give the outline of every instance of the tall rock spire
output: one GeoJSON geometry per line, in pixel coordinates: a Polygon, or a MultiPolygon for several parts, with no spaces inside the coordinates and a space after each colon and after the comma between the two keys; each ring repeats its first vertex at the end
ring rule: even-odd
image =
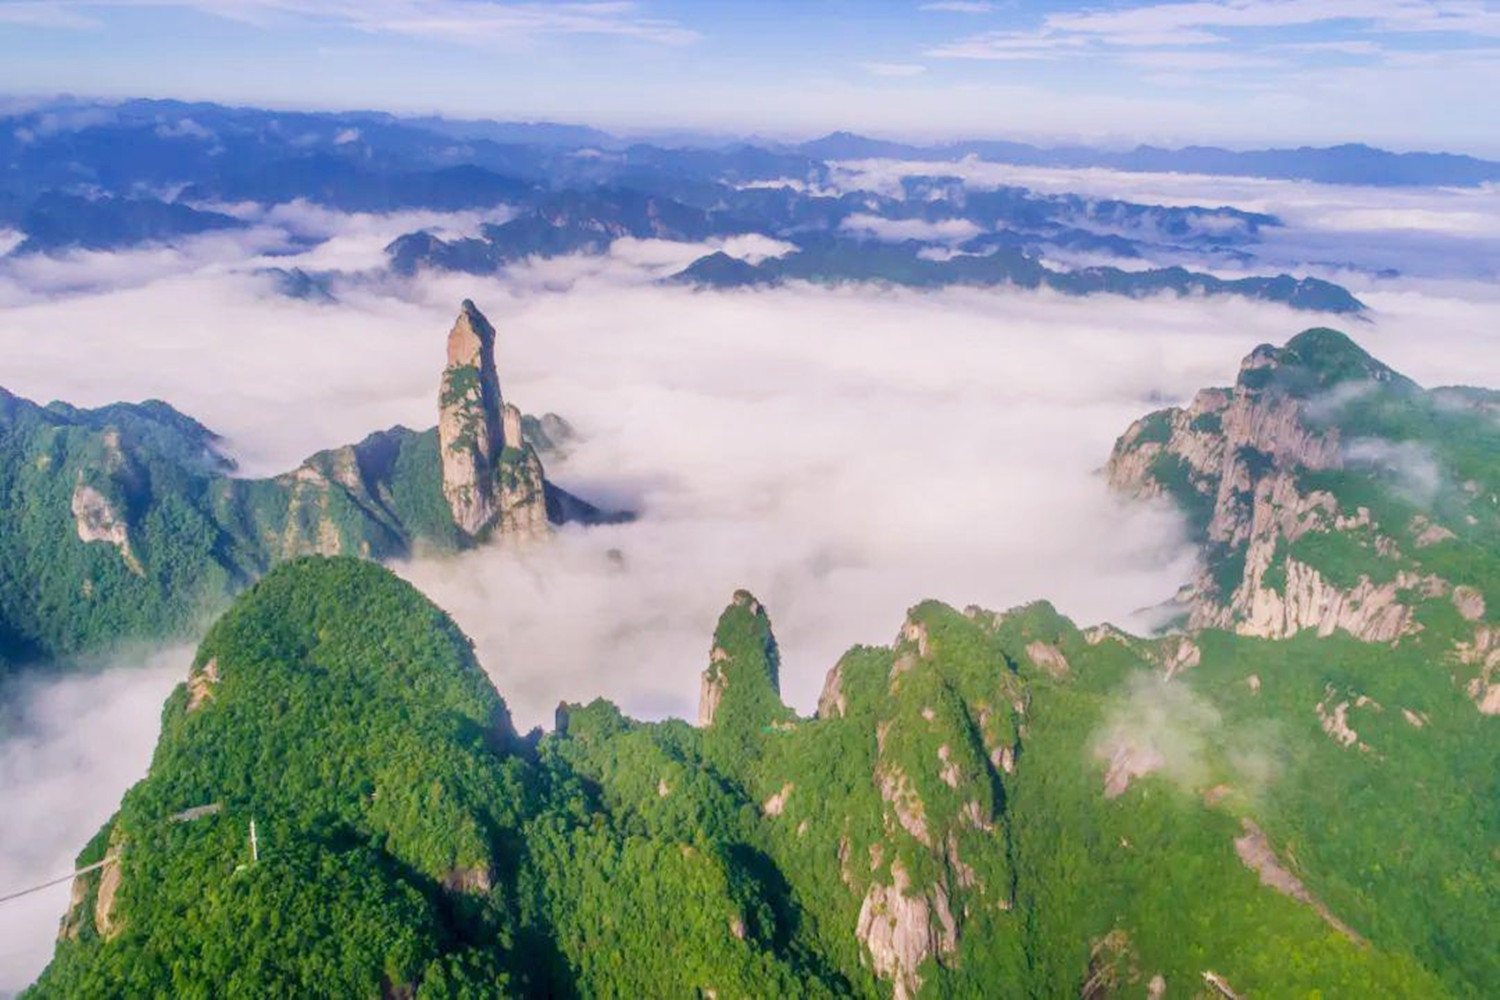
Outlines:
{"type": "MultiPolygon", "coordinates": [[[[508,449],[526,450],[520,434],[519,411],[503,402],[495,361],[496,330],[471,301],[465,300],[447,341],[447,364],[441,380],[439,430],[443,491],[456,524],[470,536],[479,535],[515,502],[515,489],[499,469],[508,449]]],[[[540,467],[532,454],[527,466],[535,465],[536,478],[540,480],[540,467]]],[[[541,522],[545,531],[545,511],[541,522]]]]}

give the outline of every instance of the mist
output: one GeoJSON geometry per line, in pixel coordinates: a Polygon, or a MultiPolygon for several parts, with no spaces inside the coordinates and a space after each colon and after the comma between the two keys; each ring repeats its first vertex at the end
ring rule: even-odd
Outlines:
{"type": "MultiPolygon", "coordinates": [[[[1245,265],[1220,264],[1209,269],[1221,274],[1263,272],[1268,268],[1293,268],[1344,283],[1359,295],[1374,290],[1411,290],[1417,280],[1449,279],[1454,282],[1446,294],[1456,294],[1463,283],[1462,297],[1495,300],[1494,279],[1500,275],[1500,184],[1465,188],[1396,188],[1177,173],[1122,172],[1101,168],[1050,168],[991,163],[970,157],[956,162],[865,160],[837,163],[829,184],[835,193],[866,190],[901,198],[903,178],[916,175],[960,177],[968,188],[979,190],[1018,184],[1040,193],[1068,193],[1174,207],[1225,207],[1276,215],[1285,226],[1262,229],[1260,242],[1247,246],[1257,259],[1245,265]]],[[[1160,260],[1201,269],[1204,262],[1194,255],[1160,260]]],[[[1216,219],[1203,217],[1199,226],[1212,226],[1216,219]]]]}
{"type": "Polygon", "coordinates": [[[1192,688],[1190,676],[1171,679],[1162,674],[1139,672],[1128,678],[1114,698],[1089,745],[1094,768],[1101,761],[1107,761],[1107,779],[1114,777],[1113,794],[1120,794],[1130,781],[1150,775],[1161,777],[1189,794],[1204,794],[1212,782],[1225,783],[1239,798],[1257,798],[1279,776],[1285,763],[1279,748],[1281,741],[1276,724],[1265,720],[1226,726],[1222,715],[1210,700],[1192,688]]]}
{"type": "MultiPolygon", "coordinates": [[[[4,808],[0,810],[0,895],[18,891],[72,872],[77,853],[118,808],[121,794],[145,773],[156,740],[162,703],[173,686],[186,675],[192,649],[175,648],[121,657],[110,670],[84,672],[64,677],[18,679],[0,686],[4,718],[0,720],[0,786],[4,791],[4,808]]],[[[64,882],[0,905],[0,996],[9,995],[27,986],[47,962],[70,894],[70,882],[64,882]]]]}

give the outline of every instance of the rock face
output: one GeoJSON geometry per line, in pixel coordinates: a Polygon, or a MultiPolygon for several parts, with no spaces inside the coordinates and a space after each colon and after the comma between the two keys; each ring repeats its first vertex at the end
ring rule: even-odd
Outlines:
{"type": "Polygon", "coordinates": [[[439,432],[443,493],[457,526],[468,536],[477,537],[490,532],[522,537],[539,537],[548,531],[546,492],[541,464],[533,449],[522,439],[520,410],[503,401],[495,360],[496,331],[470,300],[465,300],[447,341],[447,363],[443,373],[439,401],[439,432]]]}
{"type": "Polygon", "coordinates": [[[473,536],[489,524],[495,515],[493,482],[494,464],[504,446],[501,412],[503,404],[494,357],[496,331],[472,303],[466,299],[447,340],[447,362],[442,376],[439,425],[441,449],[443,491],[458,526],[473,536]]]}
{"type": "Polygon", "coordinates": [[[1259,875],[1262,884],[1314,909],[1323,920],[1333,928],[1353,941],[1363,943],[1361,938],[1310,892],[1300,878],[1281,862],[1265,834],[1257,824],[1247,818],[1242,818],[1243,835],[1235,840],[1234,844],[1237,855],[1244,864],[1259,875]]]}
{"type": "Polygon", "coordinates": [[[127,566],[138,575],[143,575],[143,568],[131,549],[128,525],[125,518],[115,507],[104,494],[92,486],[79,482],[72,495],[70,506],[74,518],[78,538],[84,542],[104,542],[117,548],[127,566]]]}
{"type": "Polygon", "coordinates": [[[957,927],[944,886],[937,882],[925,891],[914,891],[905,868],[898,859],[891,864],[893,885],[872,883],[861,905],[855,934],[869,951],[872,967],[879,976],[892,981],[894,998],[906,1000],[916,995],[922,982],[917,970],[930,957],[950,954],[957,949],[957,927]]]}
{"type": "MultiPolygon", "coordinates": [[[[1306,486],[1306,474],[1346,468],[1349,450],[1338,425],[1329,417],[1348,401],[1379,392],[1396,397],[1420,394],[1420,388],[1366,354],[1340,333],[1310,329],[1281,347],[1260,346],[1245,359],[1234,388],[1201,390],[1187,408],[1158,411],[1136,422],[1117,443],[1107,468],[1111,487],[1136,496],[1171,496],[1185,512],[1206,556],[1189,593],[1189,628],[1223,628],[1258,637],[1285,638],[1307,629],[1324,636],[1339,630],[1366,641],[1390,642],[1415,628],[1408,593],[1431,596],[1442,593],[1445,585],[1435,577],[1397,569],[1401,553],[1364,506],[1346,509],[1332,492],[1306,486]],[[1323,570],[1295,556],[1297,542],[1320,535],[1342,535],[1337,544],[1389,565],[1389,571],[1335,584],[1323,570]]],[[[1427,545],[1438,537],[1429,521],[1420,526],[1427,545]]]]}

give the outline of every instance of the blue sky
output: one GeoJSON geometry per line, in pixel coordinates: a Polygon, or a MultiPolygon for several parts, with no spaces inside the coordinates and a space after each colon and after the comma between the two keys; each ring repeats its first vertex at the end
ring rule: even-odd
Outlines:
{"type": "Polygon", "coordinates": [[[356,108],[582,122],[623,130],[673,128],[804,136],[839,128],[914,138],[974,136],[1125,143],[1210,141],[1234,145],[1361,140],[1389,146],[1500,154],[1500,3],[1463,0],[1206,0],[1166,3],[1032,3],[974,0],[658,0],[550,3],[431,0],[0,0],[0,90],[13,95],[161,96],[295,107],[356,108]]]}

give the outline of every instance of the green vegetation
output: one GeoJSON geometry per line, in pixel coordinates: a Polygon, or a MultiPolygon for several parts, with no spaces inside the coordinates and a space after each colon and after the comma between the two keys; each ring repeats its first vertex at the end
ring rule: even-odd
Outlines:
{"type": "Polygon", "coordinates": [[[1190,429],[1196,432],[1210,434],[1219,434],[1222,430],[1222,419],[1219,414],[1205,412],[1196,416],[1190,423],[1190,429]]]}
{"type": "Polygon", "coordinates": [[[1164,410],[1154,412],[1143,419],[1141,428],[1135,439],[1137,444],[1156,443],[1166,444],[1169,440],[1172,432],[1172,425],[1170,413],[1164,410]]]}
{"type": "Polygon", "coordinates": [[[1189,465],[1177,455],[1164,450],[1154,458],[1151,465],[1151,475],[1167,495],[1174,500],[1186,519],[1190,537],[1196,541],[1204,541],[1213,514],[1215,498],[1211,492],[1200,489],[1189,465]]]}
{"type": "Polygon", "coordinates": [[[1261,348],[1275,364],[1248,369],[1241,374],[1239,386],[1255,390],[1274,389],[1299,398],[1313,398],[1345,386],[1374,386],[1386,391],[1404,395],[1417,391],[1417,386],[1368,354],[1342,332],[1327,328],[1312,328],[1296,335],[1282,348],[1261,348]]]}
{"type": "Polygon", "coordinates": [[[455,524],[442,491],[437,431],[414,432],[401,427],[373,434],[357,444],[318,453],[293,473],[269,479],[234,478],[231,464],[215,452],[215,435],[160,401],[83,410],[57,403],[42,408],[0,391],[0,510],[8,527],[0,536],[0,663],[24,664],[135,639],[197,635],[230,598],[280,560],[313,553],[349,553],[375,559],[403,557],[415,551],[453,551],[470,543],[455,524]]]}
{"type": "Polygon", "coordinates": [[[1045,603],[999,614],[927,602],[911,610],[895,647],[855,647],[836,666],[818,718],[797,721],[776,696],[775,640],[760,605],[741,592],[720,619],[707,677],[728,679],[710,727],[631,721],[606,701],[560,707],[555,733],[521,739],[453,622],[387,570],[351,559],[304,559],[279,566],[241,597],[205,638],[189,681],[170,696],[152,769],[78,860],[119,856],[112,902],[101,903],[105,874],[86,875],[53,962],[29,996],[696,996],[889,996],[895,979],[924,995],[1070,997],[1101,975],[1130,995],[1159,974],[1171,989],[1196,990],[1209,970],[1250,996],[1484,997],[1500,979],[1492,920],[1500,887],[1487,847],[1499,834],[1496,733],[1441,673],[1424,668],[1424,645],[1376,649],[1345,639],[1273,643],[1203,632],[1201,663],[1170,685],[1146,678],[1178,640],[1085,635],[1045,603]],[[1278,856],[1360,941],[1324,921],[1315,907],[1266,887],[1235,853],[1244,817],[1262,826],[1278,856]],[[917,967],[874,965],[860,915],[895,882],[926,908],[879,918],[917,939],[917,967]],[[1122,740],[1154,747],[1167,758],[1107,799],[1104,770],[1122,740]],[[1348,717],[1371,752],[1341,745],[1320,728],[1315,704],[1371,696],[1348,717]]]}

